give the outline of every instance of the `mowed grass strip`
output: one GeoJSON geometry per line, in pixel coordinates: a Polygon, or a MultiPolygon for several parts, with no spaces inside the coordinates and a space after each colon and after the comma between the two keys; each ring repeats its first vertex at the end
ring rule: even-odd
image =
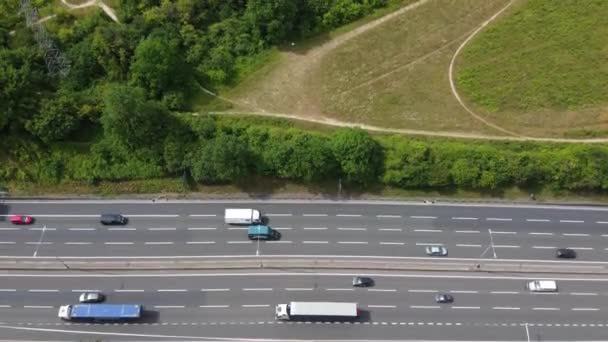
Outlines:
{"type": "Polygon", "coordinates": [[[499,124],[511,129],[520,128],[528,133],[543,135],[577,135],[574,131],[594,129],[605,131],[608,127],[607,121],[608,117],[608,0],[531,0],[517,3],[510,13],[488,27],[466,46],[457,62],[456,71],[458,89],[476,111],[480,111],[499,124]]]}
{"type": "Polygon", "coordinates": [[[329,53],[321,62],[320,66],[310,78],[317,95],[321,100],[321,107],[324,115],[346,121],[364,123],[384,127],[503,135],[473,118],[463,110],[451,93],[448,76],[448,66],[455,51],[471,32],[506,5],[508,0],[431,0],[423,5],[353,39],[329,53]]]}

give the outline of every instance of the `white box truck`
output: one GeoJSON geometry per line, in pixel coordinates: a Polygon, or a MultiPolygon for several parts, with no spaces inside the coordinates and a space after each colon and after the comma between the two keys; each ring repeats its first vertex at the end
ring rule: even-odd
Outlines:
{"type": "Polygon", "coordinates": [[[558,290],[557,284],[556,281],[552,280],[533,280],[535,281],[531,281],[526,284],[526,288],[530,291],[535,292],[557,292],[558,290]]]}
{"type": "Polygon", "coordinates": [[[226,224],[243,225],[259,224],[262,223],[262,216],[259,210],[253,209],[225,209],[225,216],[224,216],[226,224]]]}
{"type": "Polygon", "coordinates": [[[277,320],[300,320],[307,319],[311,320],[326,319],[343,320],[356,319],[358,316],[358,312],[357,303],[337,302],[289,302],[291,303],[277,305],[275,311],[277,320]]]}

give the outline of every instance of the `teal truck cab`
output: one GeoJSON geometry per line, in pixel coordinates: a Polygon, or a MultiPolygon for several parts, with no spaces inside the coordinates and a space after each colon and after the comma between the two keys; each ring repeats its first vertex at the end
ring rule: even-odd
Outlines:
{"type": "Polygon", "coordinates": [[[264,225],[252,225],[248,227],[248,238],[251,240],[276,240],[280,239],[281,234],[277,231],[268,226],[264,225]]]}

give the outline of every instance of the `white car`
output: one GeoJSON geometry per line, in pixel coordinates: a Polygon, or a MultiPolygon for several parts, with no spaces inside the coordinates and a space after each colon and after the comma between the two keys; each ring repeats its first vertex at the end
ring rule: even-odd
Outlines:
{"type": "Polygon", "coordinates": [[[102,302],[105,300],[105,296],[101,293],[97,292],[85,292],[87,293],[82,293],[79,297],[79,302],[82,303],[97,303],[102,302]]]}
{"type": "Polygon", "coordinates": [[[447,256],[448,254],[447,248],[443,246],[427,246],[426,249],[426,254],[430,256],[447,256]]]}

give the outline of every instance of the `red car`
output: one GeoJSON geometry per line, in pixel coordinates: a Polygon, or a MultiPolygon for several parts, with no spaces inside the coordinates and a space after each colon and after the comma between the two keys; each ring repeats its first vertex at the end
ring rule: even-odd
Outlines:
{"type": "Polygon", "coordinates": [[[31,224],[33,223],[33,219],[31,216],[21,215],[12,215],[14,216],[10,216],[10,222],[14,224],[26,225],[31,224]]]}

